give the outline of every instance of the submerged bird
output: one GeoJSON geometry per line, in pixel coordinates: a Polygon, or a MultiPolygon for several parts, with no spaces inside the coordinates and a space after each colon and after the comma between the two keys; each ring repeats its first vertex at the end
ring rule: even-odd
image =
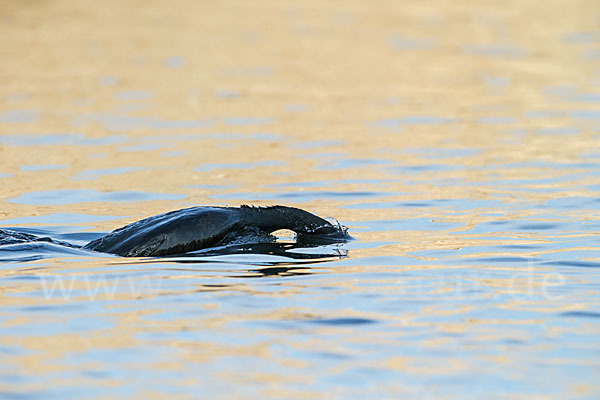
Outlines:
{"type": "Polygon", "coordinates": [[[115,230],[109,234],[84,245],[84,249],[116,254],[127,257],[161,256],[177,254],[218,246],[268,238],[271,233],[277,230],[286,229],[296,232],[299,239],[319,239],[337,241],[348,237],[347,229],[301,209],[282,206],[258,207],[243,206],[239,207],[193,207],[169,212],[141,220],[115,230]]]}
{"type": "MultiPolygon", "coordinates": [[[[347,228],[336,222],[335,224],[306,211],[297,208],[281,206],[258,207],[243,206],[239,207],[194,207],[173,211],[143,219],[120,228],[83,246],[84,249],[130,257],[165,256],[185,253],[213,247],[272,240],[271,232],[283,229],[294,231],[299,242],[326,243],[344,241],[352,238],[347,234],[347,228]]],[[[53,241],[47,238],[37,238],[31,235],[24,236],[20,233],[21,237],[15,237],[15,242],[20,242],[27,239],[32,240],[53,241]]]]}

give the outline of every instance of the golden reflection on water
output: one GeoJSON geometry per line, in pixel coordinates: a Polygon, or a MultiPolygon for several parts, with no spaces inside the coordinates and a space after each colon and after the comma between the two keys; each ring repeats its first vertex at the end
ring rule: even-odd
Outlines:
{"type": "MultiPolygon", "coordinates": [[[[598,264],[598,247],[584,226],[597,236],[600,138],[598,128],[599,58],[598,2],[399,2],[159,1],[103,2],[61,0],[52,2],[16,2],[0,5],[0,80],[0,220],[68,213],[113,217],[61,223],[72,231],[106,231],[144,217],[193,204],[292,204],[344,222],[356,238],[348,258],[329,263],[302,265],[302,280],[282,273],[265,281],[257,268],[230,260],[223,264],[136,263],[115,258],[66,257],[8,264],[0,269],[3,316],[0,343],[23,383],[2,379],[0,389],[7,393],[48,393],[49,387],[97,387],[130,388],[139,395],[186,397],[200,387],[214,395],[295,397],[360,394],[414,395],[451,377],[482,373],[491,380],[473,384],[499,389],[505,381],[516,382],[507,395],[530,396],[540,377],[523,384],[521,376],[531,376],[536,359],[558,368],[544,371],[555,384],[545,398],[592,396],[600,391],[589,370],[570,369],[569,364],[598,369],[598,363],[581,354],[583,348],[599,349],[597,339],[585,345],[564,335],[599,336],[597,317],[556,326],[546,320],[552,314],[598,310],[598,281],[575,267],[559,281],[547,278],[556,265],[534,265],[528,275],[528,260],[566,260],[573,251],[586,253],[580,260],[598,264]],[[74,296],[44,299],[40,278],[64,278],[74,296]],[[549,286],[565,288],[569,302],[534,297],[549,286]],[[122,192],[152,194],[139,201],[113,201],[105,195],[122,192]],[[373,384],[356,370],[402,374],[373,384]],[[137,369],[168,383],[167,388],[143,386],[137,369]],[[88,290],[106,280],[116,291],[90,299],[88,290]],[[466,301],[454,295],[467,287],[481,292],[466,301]],[[543,226],[578,221],[579,225],[548,230],[543,226]],[[551,352],[561,346],[561,339],[574,355],[551,352]],[[343,319],[365,321],[365,329],[345,323],[343,319]],[[131,290],[131,284],[144,281],[149,289],[131,290]],[[574,199],[574,206],[550,206],[566,199],[574,199]],[[81,356],[91,351],[107,352],[105,357],[81,356]],[[372,350],[378,346],[390,348],[384,357],[372,350]],[[506,264],[511,257],[522,257],[521,264],[506,264]],[[364,379],[364,388],[349,384],[364,379]],[[477,230],[494,223],[498,229],[477,230]],[[451,352],[464,347],[466,356],[451,352]],[[181,375],[160,375],[170,369],[181,375]],[[317,321],[343,318],[328,324],[317,321]]],[[[434,393],[459,398],[470,386],[466,384],[434,393]]],[[[52,224],[30,220],[9,225],[47,226],[52,224]]]]}

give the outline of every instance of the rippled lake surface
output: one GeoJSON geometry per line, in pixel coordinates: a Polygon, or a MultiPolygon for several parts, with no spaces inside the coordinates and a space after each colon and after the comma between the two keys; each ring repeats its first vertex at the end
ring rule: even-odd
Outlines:
{"type": "Polygon", "coordinates": [[[81,245],[131,221],[193,205],[290,205],[341,221],[356,240],[340,244],[311,247],[295,244],[293,235],[282,231],[276,244],[250,252],[204,253],[172,258],[126,258],[44,243],[0,246],[0,397],[9,398],[349,398],[600,398],[600,7],[596,1],[548,2],[301,2],[110,2],[66,1],[16,2],[0,6],[0,79],[0,227],[81,245]]]}

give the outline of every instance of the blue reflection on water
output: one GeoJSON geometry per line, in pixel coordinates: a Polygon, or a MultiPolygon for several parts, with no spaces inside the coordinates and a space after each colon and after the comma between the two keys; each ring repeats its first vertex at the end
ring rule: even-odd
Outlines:
{"type": "Polygon", "coordinates": [[[39,117],[39,112],[35,110],[8,110],[0,113],[0,123],[31,123],[37,121],[39,117]]]}
{"type": "Polygon", "coordinates": [[[585,209],[596,210],[600,209],[600,196],[596,195],[595,197],[572,196],[568,196],[557,198],[547,200],[543,205],[548,208],[559,209],[585,209]]]}
{"type": "Polygon", "coordinates": [[[119,80],[118,79],[116,76],[107,75],[99,78],[98,77],[98,82],[100,85],[107,86],[113,86],[117,84],[119,80]]]}
{"type": "Polygon", "coordinates": [[[306,181],[290,182],[267,185],[267,187],[279,188],[290,187],[329,187],[337,185],[354,184],[358,185],[375,184],[381,184],[393,181],[392,179],[341,179],[336,181],[328,180],[310,181],[306,181]]]}
{"type": "Polygon", "coordinates": [[[405,165],[389,168],[390,172],[397,172],[399,171],[404,173],[415,174],[428,171],[447,171],[458,170],[462,169],[461,167],[456,165],[438,164],[429,163],[427,164],[405,165]]]}
{"type": "Polygon", "coordinates": [[[296,142],[289,145],[292,148],[311,149],[323,147],[330,147],[341,146],[345,144],[345,141],[341,140],[307,140],[309,141],[296,142]]]}
{"type": "Polygon", "coordinates": [[[164,144],[156,143],[144,143],[142,144],[135,145],[129,146],[125,146],[120,148],[121,151],[130,152],[137,152],[150,151],[157,150],[166,146],[164,144]]]}
{"type": "Polygon", "coordinates": [[[358,199],[366,197],[374,197],[380,195],[380,193],[370,192],[357,192],[335,191],[300,191],[296,192],[288,192],[284,193],[268,192],[241,192],[229,193],[213,194],[208,197],[216,199],[265,200],[288,202],[305,202],[314,200],[315,198],[328,199],[334,199],[339,198],[347,200],[358,199]]]}
{"type": "Polygon", "coordinates": [[[505,88],[509,85],[510,81],[509,77],[501,76],[491,75],[487,75],[483,77],[484,83],[492,89],[494,93],[499,94],[504,91],[505,88]]]}
{"type": "Polygon", "coordinates": [[[306,112],[310,110],[310,106],[307,104],[287,104],[284,108],[286,112],[295,113],[299,113],[306,112]]]}
{"type": "Polygon", "coordinates": [[[380,149],[380,153],[391,154],[415,154],[430,159],[464,158],[479,155],[482,151],[481,149],[471,148],[432,148],[420,147],[416,148],[406,149],[400,152],[384,148],[380,149]]]}
{"type": "Polygon", "coordinates": [[[125,141],[126,137],[123,135],[112,135],[100,137],[88,137],[83,134],[77,133],[55,133],[33,134],[24,134],[12,135],[0,135],[0,143],[12,146],[28,146],[51,145],[79,145],[90,146],[119,143],[125,141]]]}
{"type": "Polygon", "coordinates": [[[535,131],[539,134],[575,134],[580,133],[581,129],[574,127],[556,127],[552,128],[540,128],[535,131]]]}
{"type": "Polygon", "coordinates": [[[585,102],[600,102],[600,93],[579,93],[574,95],[570,98],[574,101],[585,102]]]}
{"type": "Polygon", "coordinates": [[[136,167],[121,167],[119,168],[113,168],[101,169],[87,170],[83,171],[72,177],[72,179],[77,180],[90,180],[97,179],[104,175],[117,175],[141,170],[144,168],[136,167]]]}
{"type": "Polygon", "coordinates": [[[110,131],[119,131],[137,129],[169,129],[202,128],[210,127],[214,124],[212,121],[200,120],[164,120],[152,117],[136,116],[102,113],[91,113],[80,117],[73,122],[77,125],[90,121],[99,122],[106,129],[110,131]]]}
{"type": "Polygon", "coordinates": [[[0,223],[5,225],[12,224],[43,224],[47,225],[60,224],[74,224],[89,223],[121,218],[123,216],[105,216],[84,214],[72,213],[53,213],[51,214],[28,217],[12,218],[0,220],[0,223]]]}
{"type": "Polygon", "coordinates": [[[368,158],[361,159],[355,158],[357,159],[346,159],[332,160],[318,164],[315,168],[321,170],[330,170],[343,169],[355,167],[359,167],[369,165],[383,165],[391,163],[391,161],[383,159],[366,159],[368,158]]]}
{"type": "Polygon", "coordinates": [[[196,168],[195,171],[202,172],[207,172],[215,170],[224,169],[249,169],[257,167],[270,167],[281,166],[287,164],[283,161],[273,160],[269,161],[268,160],[264,161],[247,163],[207,163],[203,165],[196,168]]]}
{"type": "Polygon", "coordinates": [[[501,124],[512,124],[517,122],[516,118],[504,116],[489,116],[487,117],[483,117],[478,119],[479,124],[488,124],[492,125],[501,124]]]}
{"type": "Polygon", "coordinates": [[[384,220],[362,221],[358,224],[360,227],[353,227],[352,231],[360,232],[361,231],[373,231],[377,232],[392,231],[401,231],[405,230],[416,231],[442,231],[462,227],[466,224],[462,222],[455,222],[436,220],[429,218],[418,217],[416,218],[406,218],[394,220],[384,220]]]}
{"type": "Polygon", "coordinates": [[[408,116],[400,118],[384,119],[378,121],[372,122],[373,126],[381,127],[393,132],[398,132],[408,125],[428,125],[449,124],[457,121],[458,120],[455,118],[423,115],[421,116],[408,116]]]}
{"type": "Polygon", "coordinates": [[[568,43],[595,43],[600,41],[600,36],[598,32],[571,32],[563,35],[563,40],[568,43]]]}
{"type": "Polygon", "coordinates": [[[167,58],[164,62],[165,66],[169,68],[178,68],[184,65],[185,63],[185,57],[181,56],[174,56],[167,58]]]}
{"type": "Polygon", "coordinates": [[[274,122],[274,118],[261,117],[231,117],[223,119],[223,122],[228,125],[260,125],[271,124],[274,122]]]}
{"type": "Polygon", "coordinates": [[[572,117],[573,118],[578,120],[600,122],[600,111],[598,110],[574,110],[570,112],[570,113],[572,117]]]}
{"type": "Polygon", "coordinates": [[[184,151],[166,151],[161,153],[161,155],[165,157],[179,157],[184,156],[188,153],[184,151]]]}
{"type": "Polygon", "coordinates": [[[241,95],[239,91],[234,90],[222,89],[215,89],[214,92],[215,96],[225,99],[237,99],[241,95]]]}
{"type": "Polygon", "coordinates": [[[38,165],[23,165],[19,167],[23,171],[36,171],[53,170],[64,169],[69,167],[67,165],[57,164],[42,164],[38,165]]]}
{"type": "Polygon", "coordinates": [[[417,50],[430,49],[435,47],[436,43],[434,40],[425,38],[409,38],[397,36],[392,36],[389,40],[390,44],[394,49],[402,51],[411,50],[417,50]]]}
{"type": "Polygon", "coordinates": [[[462,199],[437,199],[422,201],[416,203],[406,202],[386,202],[382,201],[378,202],[365,202],[342,205],[341,208],[356,209],[389,209],[407,207],[431,207],[450,208],[460,210],[478,209],[482,208],[491,209],[497,209],[503,206],[506,207],[501,200],[479,200],[464,198],[462,199]]]}
{"type": "Polygon", "coordinates": [[[526,52],[522,49],[514,45],[509,44],[497,43],[499,44],[491,43],[492,44],[480,45],[468,45],[463,47],[463,51],[468,54],[472,54],[481,55],[492,57],[498,57],[521,58],[527,56],[526,52]]]}
{"type": "Polygon", "coordinates": [[[158,200],[180,200],[185,198],[185,195],[133,191],[111,192],[101,192],[93,190],[73,189],[66,189],[62,190],[45,191],[26,193],[6,201],[18,204],[43,205],[49,204],[53,205],[72,204],[84,202],[119,202],[121,201],[128,202],[158,200]]]}

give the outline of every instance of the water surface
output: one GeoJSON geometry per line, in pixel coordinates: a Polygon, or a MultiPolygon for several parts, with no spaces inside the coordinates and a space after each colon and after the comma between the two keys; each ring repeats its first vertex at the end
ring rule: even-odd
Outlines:
{"type": "Polygon", "coordinates": [[[537,1],[496,4],[365,2],[223,2],[207,4],[182,0],[142,6],[109,2],[101,7],[76,1],[16,3],[4,9],[0,35],[11,39],[1,47],[0,128],[0,226],[81,245],[127,223],[162,212],[194,205],[285,204],[339,219],[356,239],[347,243],[313,247],[297,245],[288,231],[271,247],[198,252],[181,257],[130,259],[44,243],[0,246],[0,398],[246,398],[250,397],[299,398],[598,398],[600,394],[600,107],[598,3],[582,0],[563,5],[537,1]]]}

